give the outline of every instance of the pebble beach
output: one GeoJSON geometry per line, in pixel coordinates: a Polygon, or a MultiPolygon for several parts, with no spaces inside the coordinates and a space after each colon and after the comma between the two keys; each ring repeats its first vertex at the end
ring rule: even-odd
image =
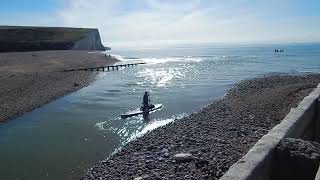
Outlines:
{"type": "Polygon", "coordinates": [[[88,67],[103,66],[113,64],[118,61],[112,57],[108,57],[101,53],[94,53],[86,51],[66,50],[64,51],[46,51],[26,52],[4,53],[0,53],[0,85],[1,83],[0,98],[1,103],[0,106],[0,122],[7,121],[12,119],[59,98],[67,94],[80,89],[88,85],[94,80],[96,73],[87,71],[61,72],[64,70],[88,67]]]}
{"type": "Polygon", "coordinates": [[[233,164],[239,159],[265,134],[283,119],[293,106],[294,107],[317,86],[320,81],[320,74],[314,74],[296,75],[280,74],[273,74],[242,81],[238,83],[231,89],[227,93],[223,98],[219,99],[204,107],[201,111],[194,113],[189,116],[175,121],[167,125],[154,130],[135,140],[128,143],[117,152],[106,159],[101,161],[93,167],[89,169],[82,175],[81,180],[104,179],[133,179],[137,180],[148,179],[219,179],[228,169],[233,164]]]}

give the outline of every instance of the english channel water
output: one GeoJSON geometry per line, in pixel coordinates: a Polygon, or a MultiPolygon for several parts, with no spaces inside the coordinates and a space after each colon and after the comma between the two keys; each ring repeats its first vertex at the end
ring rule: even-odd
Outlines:
{"type": "Polygon", "coordinates": [[[223,96],[236,82],[264,74],[282,72],[295,74],[309,72],[320,72],[320,44],[288,44],[284,45],[227,46],[190,46],[149,50],[120,50],[110,52],[123,61],[143,61],[148,64],[132,67],[122,68],[118,71],[100,72],[93,83],[89,86],[55,101],[6,123],[0,124],[0,179],[12,180],[19,179],[29,180],[38,179],[46,180],[67,179],[75,179],[88,168],[109,155],[127,142],[153,129],[197,111],[214,100],[223,96]],[[164,107],[159,111],[152,113],[148,119],[139,116],[121,120],[120,114],[137,108],[141,105],[143,93],[146,89],[150,91],[152,103],[162,103],[164,107]],[[284,53],[275,53],[274,48],[283,49],[284,53]]]}

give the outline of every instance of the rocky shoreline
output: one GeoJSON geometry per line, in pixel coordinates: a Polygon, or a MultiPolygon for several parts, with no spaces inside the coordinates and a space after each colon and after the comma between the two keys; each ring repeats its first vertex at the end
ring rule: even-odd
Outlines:
{"type": "Polygon", "coordinates": [[[239,159],[265,134],[282,120],[290,110],[293,107],[297,106],[299,102],[313,90],[320,81],[320,74],[292,75],[279,74],[265,76],[243,81],[234,86],[224,97],[203,108],[201,111],[150,132],[138,139],[129,143],[118,152],[107,159],[100,162],[89,170],[80,178],[81,180],[104,179],[134,179],[138,180],[147,179],[218,179],[227,171],[229,167],[239,159]]]}

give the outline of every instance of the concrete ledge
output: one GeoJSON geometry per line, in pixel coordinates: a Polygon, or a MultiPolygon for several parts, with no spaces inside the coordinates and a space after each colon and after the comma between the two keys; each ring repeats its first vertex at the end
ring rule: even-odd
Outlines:
{"type": "Polygon", "coordinates": [[[313,121],[317,115],[317,111],[319,108],[318,104],[318,100],[320,93],[320,83],[311,93],[300,102],[296,108],[292,108],[286,117],[282,121],[282,122],[273,128],[269,133],[265,135],[250,149],[246,155],[233,165],[231,166],[224,176],[219,179],[222,180],[267,180],[271,179],[272,173],[272,164],[274,156],[274,151],[280,140],[286,137],[298,138],[302,138],[306,140],[313,139],[317,133],[315,126],[318,122],[313,121]]]}
{"type": "Polygon", "coordinates": [[[317,172],[316,176],[314,180],[320,180],[320,166],[317,172]]]}

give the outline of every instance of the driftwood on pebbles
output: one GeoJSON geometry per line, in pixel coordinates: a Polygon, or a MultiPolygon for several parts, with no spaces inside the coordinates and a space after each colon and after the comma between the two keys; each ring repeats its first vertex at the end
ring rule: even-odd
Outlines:
{"type": "Polygon", "coordinates": [[[224,98],[214,102],[201,110],[201,111],[157,129],[136,140],[129,143],[120,151],[108,159],[99,163],[84,174],[80,179],[84,180],[93,179],[195,179],[218,179],[227,171],[229,167],[239,159],[265,134],[283,119],[290,109],[295,106],[307,95],[313,90],[320,81],[320,75],[315,74],[301,76],[281,75],[275,75],[257,78],[241,82],[231,89],[224,98]],[[180,158],[186,158],[182,162],[180,158]]]}

